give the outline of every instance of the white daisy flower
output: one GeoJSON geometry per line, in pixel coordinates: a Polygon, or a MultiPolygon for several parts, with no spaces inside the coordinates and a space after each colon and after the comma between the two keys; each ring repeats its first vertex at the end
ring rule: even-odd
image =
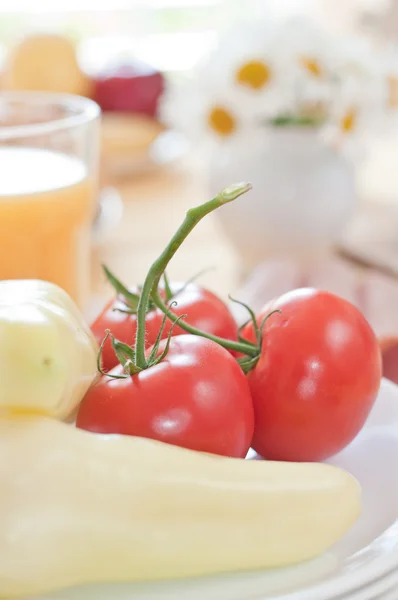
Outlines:
{"type": "Polygon", "coordinates": [[[295,18],[287,21],[284,26],[280,29],[278,37],[278,46],[285,57],[285,61],[290,67],[290,77],[294,79],[297,109],[298,111],[310,113],[314,108],[316,113],[325,112],[332,93],[331,62],[333,44],[331,44],[327,33],[315,27],[309,22],[300,18],[295,18]]]}
{"type": "Polygon", "coordinates": [[[332,39],[326,31],[314,26],[311,22],[299,17],[295,17],[286,21],[278,31],[277,40],[281,52],[286,54],[289,61],[292,61],[292,67],[296,67],[301,74],[309,79],[321,81],[328,78],[330,72],[331,62],[331,57],[333,54],[333,46],[332,39]]]}
{"type": "Polygon", "coordinates": [[[251,112],[223,85],[208,87],[207,81],[203,74],[197,74],[196,77],[177,82],[169,82],[163,96],[160,108],[160,118],[167,126],[182,132],[194,143],[199,142],[204,136],[214,137],[220,140],[236,137],[241,130],[245,130],[251,127],[258,129],[259,124],[253,117],[251,112]]]}
{"type": "Polygon", "coordinates": [[[208,63],[208,69],[211,75],[215,74],[219,84],[223,83],[226,88],[230,89],[236,100],[252,114],[253,118],[262,120],[272,118],[280,111],[291,107],[291,79],[288,72],[288,64],[284,62],[283,57],[278,48],[276,41],[277,31],[273,26],[262,23],[247,23],[229,31],[220,41],[217,51],[208,63]]]}
{"type": "Polygon", "coordinates": [[[267,126],[311,125],[319,127],[331,139],[345,140],[354,139],[357,133],[378,122],[387,107],[398,108],[398,51],[393,52],[383,67],[379,56],[369,44],[351,38],[347,40],[334,37],[303,19],[291,19],[282,24],[270,21],[242,23],[221,38],[217,49],[207,57],[185,81],[170,82],[161,105],[161,115],[167,124],[184,132],[192,140],[199,142],[205,138],[214,140],[218,143],[237,143],[247,138],[247,131],[253,138],[259,129],[263,134],[267,126]]]}
{"type": "Polygon", "coordinates": [[[386,50],[383,60],[379,66],[382,80],[381,84],[382,88],[382,101],[388,112],[397,111],[398,107],[398,46],[395,44],[389,46],[386,50]]]}
{"type": "Polygon", "coordinates": [[[376,103],[380,102],[380,93],[374,93],[374,89],[380,89],[371,78],[365,86],[362,77],[351,75],[342,80],[330,109],[329,119],[322,132],[326,141],[352,158],[358,159],[363,155],[367,141],[366,136],[381,126],[381,111],[376,108],[376,103]]]}

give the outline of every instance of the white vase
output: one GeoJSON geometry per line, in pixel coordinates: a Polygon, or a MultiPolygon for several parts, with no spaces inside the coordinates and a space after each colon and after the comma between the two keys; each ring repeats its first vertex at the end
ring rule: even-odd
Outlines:
{"type": "Polygon", "coordinates": [[[251,137],[237,147],[225,145],[212,156],[209,166],[209,181],[212,195],[231,183],[243,180],[252,182],[254,188],[247,194],[220,209],[215,213],[230,240],[238,251],[244,267],[251,268],[271,255],[288,254],[305,257],[317,256],[332,246],[338,239],[351,216],[355,207],[355,186],[353,166],[346,158],[321,140],[316,130],[307,128],[273,128],[251,137]]]}

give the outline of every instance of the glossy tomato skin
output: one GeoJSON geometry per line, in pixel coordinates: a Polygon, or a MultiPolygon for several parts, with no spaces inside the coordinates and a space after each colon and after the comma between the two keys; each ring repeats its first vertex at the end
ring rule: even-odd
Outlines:
{"type": "MultiPolygon", "coordinates": [[[[217,336],[233,340],[237,340],[237,327],[234,317],[225,303],[213,293],[194,283],[190,283],[179,293],[184,284],[175,283],[170,286],[175,294],[173,299],[177,302],[177,306],[173,308],[173,312],[178,315],[187,314],[186,322],[195,327],[217,336]]],[[[135,344],[136,328],[136,316],[115,310],[119,308],[125,308],[119,297],[110,301],[91,326],[92,330],[99,344],[103,339],[107,328],[119,340],[130,345],[135,344]]],[[[163,313],[157,309],[148,312],[146,320],[146,338],[148,347],[154,344],[163,319],[163,313]]],[[[102,365],[106,372],[118,364],[109,339],[104,346],[102,357],[102,365]]],[[[173,331],[173,335],[182,335],[187,333],[177,325],[173,331]]],[[[162,337],[166,338],[172,324],[168,320],[162,337]]],[[[137,293],[137,289],[132,291],[137,293]]]]}
{"type": "MultiPolygon", "coordinates": [[[[361,313],[350,303],[330,293],[309,289],[302,289],[287,293],[264,308],[259,316],[259,320],[274,309],[281,309],[281,314],[273,314],[265,324],[262,337],[263,343],[260,360],[248,376],[255,412],[255,431],[252,446],[260,455],[268,459],[291,461],[318,461],[326,459],[343,449],[361,430],[375,401],[379,389],[381,377],[381,360],[379,347],[373,331],[361,313]]],[[[242,333],[245,338],[254,340],[253,325],[249,324],[242,333]]]]}
{"type": "MultiPolygon", "coordinates": [[[[149,438],[195,450],[244,459],[250,447],[254,428],[253,406],[247,379],[231,354],[214,342],[193,335],[173,336],[167,357],[160,363],[126,379],[114,379],[104,376],[87,393],[80,406],[76,422],[78,427],[97,433],[116,433],[149,438]]],[[[111,374],[122,374],[121,367],[116,367],[111,374]]],[[[163,340],[160,350],[165,345],[163,340]]]]}

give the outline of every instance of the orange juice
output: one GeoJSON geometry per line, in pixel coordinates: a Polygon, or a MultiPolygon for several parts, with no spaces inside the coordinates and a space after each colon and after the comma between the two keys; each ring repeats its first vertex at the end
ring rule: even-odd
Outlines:
{"type": "Polygon", "coordinates": [[[76,158],[49,150],[8,146],[0,148],[0,279],[36,278],[53,282],[61,286],[81,305],[85,299],[89,284],[90,238],[95,192],[95,183],[88,175],[84,163],[76,158]]]}

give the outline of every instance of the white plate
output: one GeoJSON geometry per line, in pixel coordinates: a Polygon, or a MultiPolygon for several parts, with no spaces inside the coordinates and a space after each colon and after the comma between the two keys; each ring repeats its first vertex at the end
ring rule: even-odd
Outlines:
{"type": "Polygon", "coordinates": [[[357,477],[363,487],[363,514],[349,533],[326,554],[313,561],[290,568],[206,578],[154,583],[91,586],[66,590],[40,598],[40,600],[157,600],[281,600],[361,600],[383,598],[384,592],[389,592],[389,583],[394,586],[398,568],[398,387],[384,380],[379,397],[364,429],[352,444],[329,462],[345,468],[357,477]]]}
{"type": "Polygon", "coordinates": [[[398,592],[398,569],[379,579],[378,579],[368,585],[362,586],[355,591],[354,592],[337,596],[332,600],[379,600],[385,598],[386,595],[395,590],[395,594],[394,600],[397,600],[398,592]]]}
{"type": "Polygon", "coordinates": [[[397,600],[397,591],[396,587],[394,588],[388,592],[387,592],[381,596],[377,597],[371,600],[397,600]]]}

